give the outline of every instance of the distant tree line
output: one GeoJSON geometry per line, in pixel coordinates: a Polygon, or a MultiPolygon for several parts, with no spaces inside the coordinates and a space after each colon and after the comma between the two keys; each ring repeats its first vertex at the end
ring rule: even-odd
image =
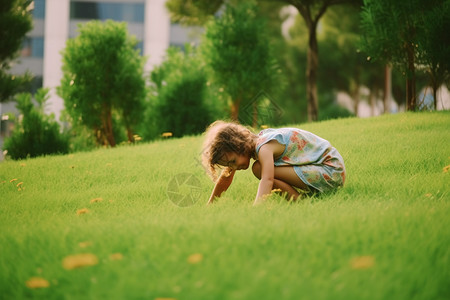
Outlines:
{"type": "MultiPolygon", "coordinates": [[[[348,0],[255,0],[262,14],[271,19],[272,24],[280,25],[279,16],[286,4],[291,4],[298,11],[300,19],[292,29],[296,32],[292,40],[287,42],[278,32],[272,32],[271,40],[276,42],[279,62],[285,74],[290,76],[287,88],[290,95],[296,97],[292,104],[298,108],[298,114],[303,115],[305,110],[309,121],[320,119],[319,106],[321,97],[325,103],[329,97],[323,90],[329,90],[331,86],[325,76],[335,78],[337,74],[341,83],[347,80],[347,88],[358,106],[358,87],[363,84],[370,88],[373,93],[381,87],[386,90],[385,69],[393,68],[392,84],[393,92],[398,98],[404,89],[399,87],[399,74],[404,76],[406,83],[405,103],[408,110],[416,110],[416,80],[430,84],[433,89],[436,104],[436,90],[443,84],[449,84],[449,61],[450,53],[449,44],[450,16],[449,12],[450,0],[411,0],[407,1],[371,0],[358,1],[348,0]],[[332,23],[338,31],[323,32],[323,27],[332,23]],[[429,82],[424,79],[424,73],[429,77],[429,82]],[[307,109],[301,99],[306,99],[307,109]],[[318,31],[319,22],[322,29],[318,31]],[[333,45],[339,48],[329,48],[333,45]],[[336,59],[331,61],[330,56],[336,59]],[[331,70],[330,66],[337,67],[331,70]]],[[[240,1],[206,0],[168,0],[167,5],[173,20],[187,24],[204,24],[210,16],[216,14],[226,4],[231,5],[240,1]]],[[[384,94],[390,91],[383,90],[384,94]]]]}
{"type": "MultiPolygon", "coordinates": [[[[363,85],[370,90],[369,101],[373,104],[375,98],[389,99],[391,88],[396,100],[406,99],[407,110],[416,110],[416,86],[428,84],[433,88],[435,98],[437,89],[444,84],[449,84],[449,0],[392,2],[387,0],[342,1],[336,0],[311,1],[291,0],[268,1],[170,0],[166,3],[173,21],[185,24],[201,24],[206,29],[198,46],[185,45],[184,49],[170,48],[162,64],[154,68],[150,74],[144,74],[145,59],[137,49],[137,40],[128,34],[126,23],[92,21],[80,26],[78,37],[68,40],[63,53],[63,77],[57,91],[64,100],[65,108],[63,122],[67,125],[60,139],[54,138],[55,152],[77,151],[101,145],[109,146],[159,138],[165,132],[176,137],[201,133],[209,123],[218,118],[230,118],[253,126],[304,122],[352,115],[349,111],[338,106],[335,101],[337,91],[346,91],[352,98],[357,112],[363,85]],[[291,27],[282,33],[281,28],[288,17],[286,4],[292,5],[298,13],[291,27]]],[[[24,118],[13,133],[17,142],[27,126],[54,136],[61,129],[51,116],[44,116],[42,108],[47,97],[44,89],[39,95],[37,111],[30,108],[31,96],[21,95],[16,98],[24,118]]],[[[28,1],[8,0],[0,11],[17,17],[12,10],[22,11],[21,35],[16,35],[13,51],[0,57],[3,62],[1,70],[5,74],[19,47],[18,42],[29,29],[28,1]]],[[[3,100],[11,98],[28,79],[25,75],[13,89],[0,86],[3,100]]],[[[35,151],[25,149],[20,155],[10,155],[16,158],[40,155],[35,151]]],[[[50,154],[46,149],[40,154],[50,154]]]]}

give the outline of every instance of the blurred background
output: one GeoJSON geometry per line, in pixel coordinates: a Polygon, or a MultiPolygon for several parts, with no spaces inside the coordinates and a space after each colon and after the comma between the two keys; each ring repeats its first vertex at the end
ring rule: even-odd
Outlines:
{"type": "Polygon", "coordinates": [[[21,42],[13,54],[2,56],[2,81],[21,83],[13,86],[2,82],[0,104],[1,158],[8,153],[14,158],[88,150],[100,146],[112,146],[201,133],[209,123],[216,119],[233,119],[256,128],[355,116],[368,117],[410,110],[449,110],[450,106],[448,67],[449,55],[449,1],[424,1],[412,0],[402,4],[393,4],[388,1],[297,1],[105,0],[4,0],[2,9],[3,47],[13,49],[6,41],[20,30],[15,29],[16,19],[23,17],[30,24],[28,28],[22,24],[23,35],[14,38],[21,42]],[[45,133],[53,125],[56,144],[68,144],[44,150],[28,149],[39,143],[53,144],[47,140],[25,139],[22,135],[41,135],[37,132],[27,131],[27,126],[36,130],[40,125],[45,133]],[[125,34],[122,45],[113,38],[125,34]],[[6,18],[12,11],[20,12],[15,18],[6,18]],[[39,116],[32,120],[33,106],[39,116]],[[117,27],[108,20],[126,25],[117,27]],[[3,144],[10,138],[9,149],[3,144]],[[11,151],[22,153],[14,156],[11,151]]]}

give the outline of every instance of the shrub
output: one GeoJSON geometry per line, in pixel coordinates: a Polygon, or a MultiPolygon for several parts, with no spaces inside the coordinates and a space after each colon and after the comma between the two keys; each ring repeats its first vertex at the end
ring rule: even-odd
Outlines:
{"type": "Polygon", "coordinates": [[[44,109],[45,103],[48,99],[48,89],[40,89],[36,94],[37,107],[33,105],[31,98],[31,94],[27,93],[20,94],[16,96],[17,106],[23,117],[21,121],[17,122],[15,128],[12,133],[11,137],[6,139],[4,147],[8,152],[8,155],[13,159],[19,159],[57,153],[68,153],[68,140],[65,135],[60,134],[59,128],[59,124],[54,120],[54,116],[48,116],[44,114],[44,109]]]}
{"type": "Polygon", "coordinates": [[[172,132],[174,137],[196,134],[203,132],[208,124],[212,121],[213,113],[212,105],[207,105],[206,98],[208,94],[207,77],[205,73],[202,69],[202,64],[191,47],[187,45],[184,52],[175,48],[170,48],[167,53],[167,58],[159,67],[155,68],[151,74],[151,80],[152,84],[150,100],[146,116],[146,121],[142,130],[141,135],[147,139],[153,139],[159,136],[164,132],[172,132]]]}

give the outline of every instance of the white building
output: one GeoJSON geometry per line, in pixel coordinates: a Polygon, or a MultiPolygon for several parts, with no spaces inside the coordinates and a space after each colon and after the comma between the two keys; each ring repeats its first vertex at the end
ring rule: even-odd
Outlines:
{"type": "MultiPolygon", "coordinates": [[[[115,21],[127,21],[130,34],[135,35],[140,42],[139,47],[143,55],[148,56],[146,71],[150,71],[154,65],[161,63],[166,50],[170,46],[182,47],[186,42],[195,42],[199,39],[193,28],[188,28],[175,24],[171,24],[169,16],[165,6],[165,0],[34,0],[33,19],[34,27],[27,35],[24,41],[20,59],[11,69],[12,74],[22,74],[28,70],[35,76],[32,85],[32,93],[41,87],[47,87],[51,89],[51,97],[48,103],[48,112],[54,112],[58,121],[64,102],[56,95],[55,87],[59,86],[62,75],[62,61],[61,52],[65,47],[67,39],[78,36],[78,24],[87,22],[94,19],[101,20],[111,19],[115,21]]],[[[15,102],[0,104],[0,116],[2,117],[0,143],[0,149],[2,145],[2,139],[8,130],[8,125],[6,113],[15,112],[15,102]]]]}

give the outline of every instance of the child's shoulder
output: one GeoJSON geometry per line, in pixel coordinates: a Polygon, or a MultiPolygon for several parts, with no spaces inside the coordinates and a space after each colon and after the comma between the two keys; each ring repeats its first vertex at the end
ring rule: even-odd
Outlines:
{"type": "Polygon", "coordinates": [[[259,132],[257,142],[256,141],[257,148],[268,142],[272,140],[277,140],[280,144],[284,144],[288,143],[289,139],[292,134],[293,130],[292,129],[294,128],[267,128],[259,132]]]}
{"type": "Polygon", "coordinates": [[[264,129],[259,132],[258,136],[277,135],[289,135],[293,133],[291,132],[296,132],[301,131],[301,130],[297,128],[288,127],[285,127],[281,128],[270,128],[264,129]]]}

